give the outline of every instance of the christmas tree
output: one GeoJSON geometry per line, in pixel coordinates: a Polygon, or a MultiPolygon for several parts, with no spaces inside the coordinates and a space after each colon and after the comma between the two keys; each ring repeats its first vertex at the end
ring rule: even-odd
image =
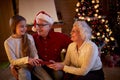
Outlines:
{"type": "Polygon", "coordinates": [[[102,10],[99,4],[100,4],[99,0],[79,0],[76,5],[76,7],[75,12],[76,10],[75,20],[84,20],[91,26],[92,30],[92,38],[91,38],[98,46],[100,50],[102,49],[101,53],[105,53],[106,54],[110,52],[112,53],[114,50],[115,44],[115,40],[113,36],[112,31],[109,27],[108,20],[107,20],[105,15],[104,17],[101,13],[102,10]]]}

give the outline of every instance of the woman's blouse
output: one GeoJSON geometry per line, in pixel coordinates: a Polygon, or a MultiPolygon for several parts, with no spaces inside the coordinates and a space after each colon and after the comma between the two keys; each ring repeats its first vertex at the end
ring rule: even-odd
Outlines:
{"type": "Polygon", "coordinates": [[[65,72],[77,75],[85,75],[90,71],[98,70],[102,68],[102,63],[98,54],[98,48],[96,44],[89,40],[85,41],[84,42],[78,50],[76,46],[77,46],[75,42],[71,43],[68,47],[68,48],[65,60],[64,61],[65,66],[64,67],[63,69],[65,72]]]}

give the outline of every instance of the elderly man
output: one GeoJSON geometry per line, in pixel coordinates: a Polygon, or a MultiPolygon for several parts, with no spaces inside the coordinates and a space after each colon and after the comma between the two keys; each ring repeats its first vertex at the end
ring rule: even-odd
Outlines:
{"type": "MultiPolygon", "coordinates": [[[[34,34],[33,33],[33,37],[35,42],[36,47],[38,51],[39,58],[43,61],[52,62],[56,61],[59,62],[61,61],[61,53],[62,49],[66,49],[67,48],[69,43],[71,42],[70,37],[69,37],[66,35],[62,33],[56,32],[54,32],[52,28],[51,28],[54,22],[51,16],[46,13],[47,12],[41,11],[36,15],[34,23],[34,28],[33,26],[32,30],[38,32],[34,34]]],[[[61,71],[56,71],[47,67],[49,65],[47,64],[48,65],[43,65],[43,68],[50,74],[53,79],[54,80],[62,80],[63,72],[61,71]]]]}

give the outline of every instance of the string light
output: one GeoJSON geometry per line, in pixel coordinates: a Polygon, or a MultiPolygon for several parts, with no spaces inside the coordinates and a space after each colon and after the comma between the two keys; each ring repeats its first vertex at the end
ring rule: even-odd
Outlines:
{"type": "Polygon", "coordinates": [[[106,40],[104,41],[109,42],[109,39],[107,38],[104,39],[106,40]]]}
{"type": "Polygon", "coordinates": [[[95,3],[95,0],[92,0],[92,3],[95,3]]]}
{"type": "Polygon", "coordinates": [[[96,13],[100,12],[98,11],[100,10],[96,9],[96,13]]]}
{"type": "Polygon", "coordinates": [[[77,2],[76,6],[79,7],[80,6],[80,2],[77,2]]]}
{"type": "Polygon", "coordinates": [[[91,21],[90,18],[87,18],[87,21],[91,21]]]}
{"type": "Polygon", "coordinates": [[[116,40],[112,37],[109,38],[113,41],[116,40]]]}
{"type": "Polygon", "coordinates": [[[92,39],[96,39],[97,38],[92,35],[91,37],[92,39]]]}
{"type": "Polygon", "coordinates": [[[100,36],[100,33],[98,31],[97,36],[100,36]]]}
{"type": "Polygon", "coordinates": [[[111,31],[109,30],[111,29],[106,29],[107,32],[111,31]]]}
{"type": "Polygon", "coordinates": [[[99,14],[98,18],[102,18],[99,14]]]}
{"type": "Polygon", "coordinates": [[[80,10],[77,8],[76,11],[77,12],[80,10]]]}
{"type": "Polygon", "coordinates": [[[94,14],[95,17],[99,16],[97,15],[99,14],[94,14]]]}
{"type": "Polygon", "coordinates": [[[100,21],[105,22],[105,20],[103,19],[100,21]]]}
{"type": "Polygon", "coordinates": [[[103,33],[102,38],[105,38],[105,35],[103,33]]]}

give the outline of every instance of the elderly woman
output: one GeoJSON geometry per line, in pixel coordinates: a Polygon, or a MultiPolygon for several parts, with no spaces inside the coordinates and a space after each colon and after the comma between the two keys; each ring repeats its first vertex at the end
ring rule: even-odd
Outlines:
{"type": "Polygon", "coordinates": [[[62,70],[66,73],[65,74],[64,80],[104,80],[104,74],[102,68],[102,63],[98,54],[98,48],[96,44],[90,40],[91,36],[91,29],[85,21],[76,21],[73,25],[73,27],[71,33],[71,40],[73,41],[68,47],[66,56],[64,62],[55,62],[54,64],[50,64],[49,67],[55,70],[62,70]]]}

